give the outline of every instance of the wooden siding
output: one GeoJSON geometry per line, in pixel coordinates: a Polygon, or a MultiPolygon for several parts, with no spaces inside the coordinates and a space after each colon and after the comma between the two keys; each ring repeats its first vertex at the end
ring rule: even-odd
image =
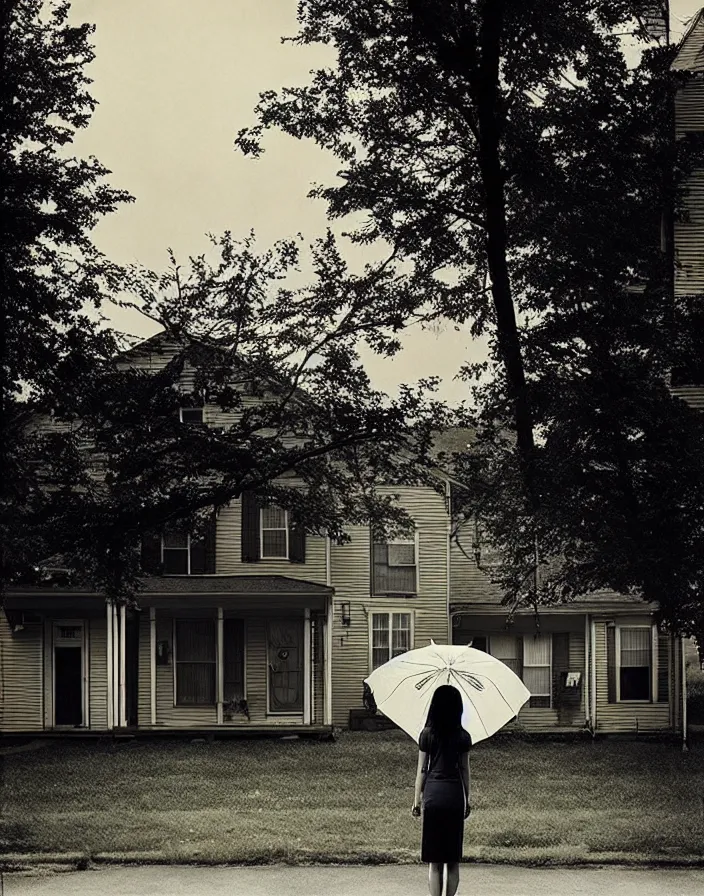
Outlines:
{"type": "Polygon", "coordinates": [[[412,597],[371,595],[370,532],[368,527],[356,526],[349,529],[352,541],[348,544],[331,546],[332,585],[335,589],[332,639],[333,669],[333,725],[344,727],[348,726],[350,709],[362,707],[363,681],[370,672],[369,614],[375,611],[411,612],[415,648],[426,645],[431,638],[445,644],[448,638],[447,573],[447,516],[444,497],[429,488],[415,487],[386,488],[387,493],[398,494],[400,501],[416,522],[418,533],[418,594],[412,597]],[[349,626],[342,625],[340,607],[342,601],[349,601],[351,621],[349,626]]]}
{"type": "Polygon", "coordinates": [[[674,230],[676,263],[675,276],[675,295],[680,296],[694,295],[704,293],[704,170],[697,170],[688,178],[687,185],[686,205],[689,221],[676,221],[674,230]]]}
{"type": "MultiPolygon", "coordinates": [[[[138,726],[143,727],[151,724],[151,627],[149,615],[149,610],[143,610],[139,619],[138,681],[138,726]]],[[[157,628],[157,638],[160,636],[157,628]]]]}
{"type": "Polygon", "coordinates": [[[4,614],[0,610],[0,733],[40,731],[44,728],[43,711],[43,626],[39,624],[28,625],[24,630],[13,633],[4,614]]]}
{"type": "Polygon", "coordinates": [[[450,545],[450,560],[451,564],[450,583],[450,598],[451,602],[469,603],[474,602],[482,603],[493,602],[499,603],[501,599],[501,592],[497,585],[492,583],[488,574],[477,566],[473,553],[474,525],[472,521],[464,525],[457,530],[456,536],[452,538],[450,545]]]}
{"type": "Polygon", "coordinates": [[[306,559],[303,564],[286,560],[259,560],[255,562],[243,562],[241,558],[241,536],[242,524],[241,501],[236,500],[221,509],[217,522],[216,551],[216,570],[218,574],[243,575],[281,575],[293,578],[314,581],[324,585],[326,573],[325,538],[306,535],[306,559]]]}
{"type": "Polygon", "coordinates": [[[694,385],[690,386],[683,386],[672,388],[672,394],[686,402],[694,409],[704,411],[704,385],[694,385]]]}
{"type": "MultiPolygon", "coordinates": [[[[608,682],[606,636],[606,621],[596,622],[596,637],[595,641],[596,661],[596,733],[622,732],[621,733],[665,730],[670,727],[670,703],[648,703],[630,702],[608,703],[608,682]]],[[[642,617],[639,624],[650,624],[650,617],[642,617]]]]}
{"type": "Polygon", "coordinates": [[[89,633],[89,674],[88,678],[89,694],[89,726],[91,730],[107,730],[107,636],[106,619],[93,618],[86,621],[89,633]]]}

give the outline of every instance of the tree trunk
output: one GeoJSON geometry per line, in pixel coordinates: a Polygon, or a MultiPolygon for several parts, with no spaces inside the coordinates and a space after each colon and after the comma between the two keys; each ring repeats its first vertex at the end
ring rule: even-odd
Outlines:
{"type": "Polygon", "coordinates": [[[501,37],[503,25],[503,0],[485,0],[479,35],[480,59],[475,91],[479,136],[479,162],[486,203],[487,254],[496,318],[498,344],[513,399],[518,448],[523,468],[529,510],[536,511],[539,502],[535,480],[533,426],[510,281],[507,257],[508,240],[506,218],[505,183],[500,154],[501,143],[499,69],[501,37]]]}

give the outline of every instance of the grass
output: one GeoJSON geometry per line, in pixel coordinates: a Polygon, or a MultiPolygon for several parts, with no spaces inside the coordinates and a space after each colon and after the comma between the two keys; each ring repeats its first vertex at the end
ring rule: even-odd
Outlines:
{"type": "MultiPolygon", "coordinates": [[[[166,862],[418,862],[420,825],[410,814],[416,758],[412,742],[398,731],[342,733],[336,743],[269,740],[262,741],[53,743],[40,750],[4,756],[0,795],[0,853],[31,856],[166,862]]],[[[477,747],[471,756],[473,813],[464,830],[466,860],[568,863],[601,860],[672,860],[683,857],[704,859],[704,745],[695,743],[687,754],[674,744],[614,741],[539,743],[500,738],[477,747]]]]}

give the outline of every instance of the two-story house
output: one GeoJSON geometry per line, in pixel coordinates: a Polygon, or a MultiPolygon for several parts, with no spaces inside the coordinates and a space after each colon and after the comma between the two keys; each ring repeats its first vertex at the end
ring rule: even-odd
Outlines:
{"type": "MultiPolygon", "coordinates": [[[[415,521],[415,534],[406,540],[374,544],[369,526],[352,526],[350,543],[340,545],[292,527],[285,509],[260,506],[247,492],[214,515],[202,538],[176,528],[142,540],[144,579],[136,610],[107,602],[103,594],[74,587],[17,587],[9,592],[0,619],[0,733],[55,732],[268,730],[323,733],[348,723],[350,709],[361,705],[362,683],[370,669],[415,646],[448,640],[448,512],[444,494],[427,487],[391,488],[415,521]]],[[[174,355],[158,335],[125,355],[122,363],[157,370],[174,355]]],[[[182,407],[182,424],[228,425],[219,407],[182,407]]]]}

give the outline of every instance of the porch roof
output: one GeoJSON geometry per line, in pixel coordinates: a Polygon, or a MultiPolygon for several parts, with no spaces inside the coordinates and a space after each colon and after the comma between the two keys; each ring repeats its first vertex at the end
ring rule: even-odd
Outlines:
{"type": "MultiPolygon", "coordinates": [[[[556,604],[539,604],[538,609],[541,614],[553,614],[566,615],[570,614],[583,615],[587,613],[633,613],[637,611],[645,613],[654,613],[657,609],[657,604],[646,601],[639,596],[621,594],[609,591],[599,591],[588,594],[581,595],[570,601],[556,604]]],[[[468,600],[456,597],[450,601],[450,612],[460,614],[506,614],[509,608],[497,600],[468,600]]],[[[533,608],[523,608],[515,612],[517,616],[534,615],[533,608]]]]}
{"type": "MultiPolygon", "coordinates": [[[[317,582],[280,575],[215,575],[191,575],[175,576],[149,577],[141,579],[139,594],[158,595],[187,595],[212,594],[230,595],[323,596],[332,595],[335,589],[317,582]]],[[[84,597],[102,596],[98,591],[85,587],[70,587],[33,586],[16,586],[8,590],[7,597],[49,596],[84,597]]]]}

